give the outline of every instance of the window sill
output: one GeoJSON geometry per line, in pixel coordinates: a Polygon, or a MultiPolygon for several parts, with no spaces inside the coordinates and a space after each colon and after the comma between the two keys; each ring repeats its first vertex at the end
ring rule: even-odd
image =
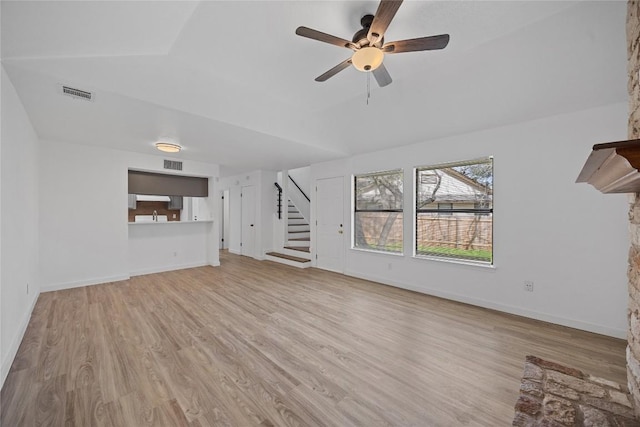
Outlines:
{"type": "Polygon", "coordinates": [[[413,259],[435,261],[454,264],[461,265],[466,265],[468,266],[486,268],[495,270],[496,266],[493,264],[484,263],[480,262],[476,262],[468,260],[460,260],[448,258],[444,258],[432,256],[422,255],[413,255],[412,257],[413,259]]]}
{"type": "Polygon", "coordinates": [[[354,251],[368,253],[385,255],[389,255],[399,257],[404,257],[404,253],[399,253],[389,252],[371,249],[367,249],[354,247],[349,248],[354,251]]]}

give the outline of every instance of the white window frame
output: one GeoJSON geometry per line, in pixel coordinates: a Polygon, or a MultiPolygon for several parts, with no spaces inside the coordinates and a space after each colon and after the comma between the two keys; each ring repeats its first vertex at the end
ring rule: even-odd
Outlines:
{"type": "Polygon", "coordinates": [[[414,168],[414,183],[413,194],[414,200],[413,207],[414,211],[413,226],[413,257],[416,258],[475,265],[490,267],[494,267],[495,261],[494,239],[493,192],[493,183],[491,190],[491,207],[483,208],[479,208],[475,206],[472,208],[454,208],[449,210],[441,209],[437,204],[435,208],[418,208],[420,184],[420,172],[426,170],[438,170],[460,166],[471,165],[490,162],[492,182],[494,177],[494,160],[492,155],[486,157],[463,161],[452,162],[432,165],[419,166],[414,168]],[[447,256],[446,254],[424,253],[418,250],[419,237],[418,222],[419,213],[429,213],[437,215],[450,216],[455,213],[467,213],[477,215],[489,215],[491,219],[491,259],[488,261],[461,256],[447,256]]]}
{"type": "Polygon", "coordinates": [[[405,229],[404,228],[404,199],[405,195],[404,182],[404,169],[400,168],[395,169],[374,172],[355,174],[352,175],[351,183],[352,185],[352,195],[351,199],[352,203],[351,215],[352,219],[351,236],[351,249],[358,251],[371,252],[388,255],[397,256],[404,256],[405,229]],[[401,223],[402,229],[402,244],[398,252],[372,248],[360,247],[356,246],[356,234],[357,230],[356,223],[356,214],[359,212],[396,212],[402,214],[402,219],[401,223]],[[403,185],[401,209],[373,209],[357,210],[357,179],[363,177],[380,175],[393,174],[396,173],[401,173],[403,185]]]}

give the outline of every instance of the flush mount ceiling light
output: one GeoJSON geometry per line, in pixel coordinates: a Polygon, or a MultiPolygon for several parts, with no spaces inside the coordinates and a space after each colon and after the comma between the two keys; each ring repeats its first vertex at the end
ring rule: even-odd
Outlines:
{"type": "Polygon", "coordinates": [[[180,145],[171,143],[163,142],[158,142],[154,145],[158,150],[169,153],[175,153],[180,152],[181,148],[182,148],[180,145]]]}
{"type": "Polygon", "coordinates": [[[354,52],[354,53],[351,59],[353,66],[358,70],[363,72],[372,71],[378,68],[382,63],[384,58],[384,54],[382,50],[376,47],[364,47],[354,52]]]}

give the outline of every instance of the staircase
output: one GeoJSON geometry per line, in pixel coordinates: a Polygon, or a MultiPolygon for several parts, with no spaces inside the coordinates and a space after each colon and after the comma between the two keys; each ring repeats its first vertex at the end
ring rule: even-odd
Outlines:
{"type": "Polygon", "coordinates": [[[289,199],[288,205],[287,241],[285,246],[281,252],[272,252],[266,253],[266,259],[300,268],[307,268],[311,266],[310,243],[310,227],[308,223],[293,203],[289,199]]]}

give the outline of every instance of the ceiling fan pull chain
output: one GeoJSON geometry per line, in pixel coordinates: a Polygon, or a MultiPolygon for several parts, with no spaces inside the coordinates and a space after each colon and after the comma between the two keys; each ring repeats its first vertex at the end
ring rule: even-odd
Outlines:
{"type": "Polygon", "coordinates": [[[369,105],[370,93],[370,77],[371,73],[369,72],[366,73],[367,77],[367,97],[366,104],[369,105]]]}

